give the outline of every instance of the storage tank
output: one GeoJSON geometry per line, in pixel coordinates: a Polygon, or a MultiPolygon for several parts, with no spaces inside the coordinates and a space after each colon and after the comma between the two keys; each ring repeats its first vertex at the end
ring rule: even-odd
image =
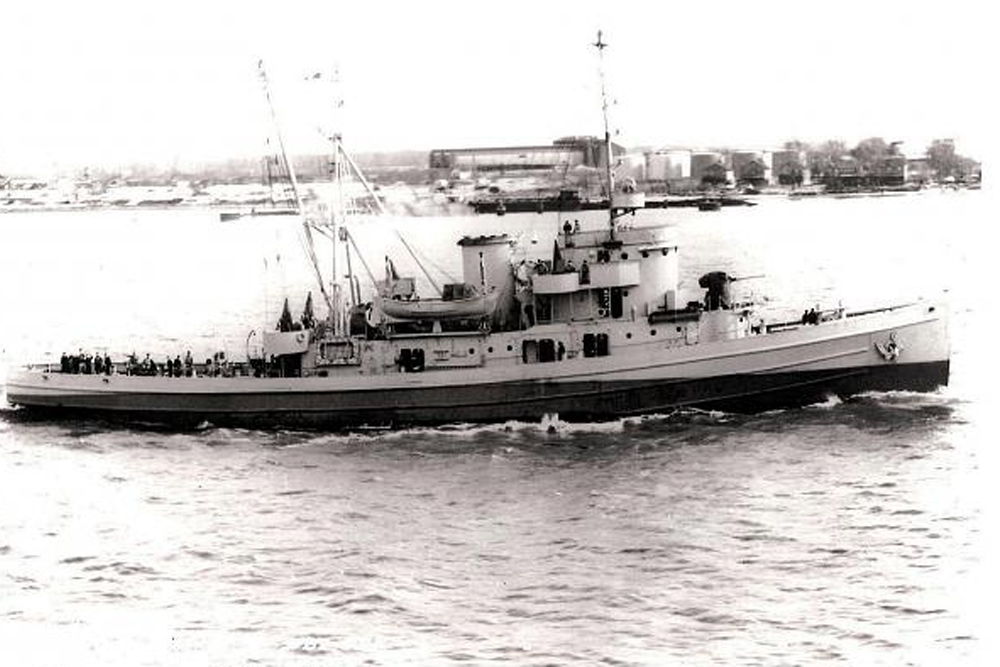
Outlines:
{"type": "Polygon", "coordinates": [[[758,151],[741,150],[739,151],[734,151],[731,156],[732,162],[732,167],[738,178],[748,164],[754,161],[762,161],[761,155],[758,151]]]}
{"type": "Polygon", "coordinates": [[[691,169],[691,152],[686,150],[659,150],[647,153],[646,165],[647,179],[653,181],[671,181],[690,177],[691,169]]]}
{"type": "Polygon", "coordinates": [[[772,181],[784,185],[797,185],[797,179],[801,178],[803,182],[807,182],[807,175],[806,160],[804,151],[786,149],[773,151],[772,155],[772,181]]]}
{"type": "Polygon", "coordinates": [[[668,180],[674,180],[688,178],[691,176],[691,161],[692,155],[690,151],[684,150],[672,150],[667,153],[669,159],[668,180]]]}
{"type": "Polygon", "coordinates": [[[700,183],[702,179],[710,168],[715,165],[723,164],[723,156],[719,153],[706,151],[692,154],[691,161],[691,177],[696,183],[700,183]]]}
{"type": "Polygon", "coordinates": [[[653,151],[646,154],[646,175],[648,180],[653,181],[666,181],[668,177],[669,160],[668,156],[665,152],[657,151],[653,151]]]}
{"type": "Polygon", "coordinates": [[[733,176],[737,183],[745,180],[771,182],[772,176],[772,156],[770,152],[746,150],[734,151],[731,155],[733,176]]]}
{"type": "Polygon", "coordinates": [[[645,156],[640,153],[633,153],[620,156],[614,170],[614,178],[619,182],[629,178],[639,181],[646,180],[648,177],[646,169],[646,163],[645,156]]]}

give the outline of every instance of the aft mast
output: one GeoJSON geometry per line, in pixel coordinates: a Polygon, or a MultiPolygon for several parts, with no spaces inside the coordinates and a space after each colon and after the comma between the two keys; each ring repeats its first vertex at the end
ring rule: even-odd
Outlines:
{"type": "Polygon", "coordinates": [[[608,114],[609,105],[606,88],[606,80],[604,66],[604,50],[609,44],[603,40],[603,32],[599,29],[596,41],[593,45],[598,51],[604,130],[605,162],[605,176],[608,192],[608,219],[610,242],[616,242],[617,228],[616,219],[621,216],[634,211],[645,206],[645,197],[644,193],[637,191],[631,179],[626,179],[622,192],[616,193],[613,168],[612,162],[614,158],[608,114]]]}
{"type": "Polygon", "coordinates": [[[616,228],[613,197],[614,189],[614,180],[612,166],[612,150],[608,117],[608,103],[606,90],[603,53],[608,44],[603,41],[602,31],[598,29],[597,40],[593,45],[597,50],[598,54],[599,72],[602,102],[602,110],[604,130],[605,158],[605,175],[608,192],[609,227],[611,240],[615,239],[616,228]]]}
{"type": "MultiPolygon", "coordinates": [[[[344,146],[342,134],[334,129],[329,136],[332,152],[331,170],[334,189],[332,204],[329,213],[328,230],[316,228],[329,237],[332,245],[332,266],[331,289],[335,306],[330,311],[330,318],[334,333],[339,336],[345,334],[347,328],[343,316],[342,291],[337,270],[337,251],[338,241],[343,243],[347,269],[348,291],[350,306],[355,308],[361,301],[360,288],[356,284],[352,266],[351,247],[357,248],[347,226],[347,219],[361,212],[358,200],[346,190],[346,180],[352,176],[363,185],[366,196],[364,200],[366,212],[384,216],[386,211],[380,198],[344,146]]],[[[373,283],[374,278],[359,251],[358,257],[373,283]]],[[[339,109],[343,102],[337,98],[334,106],[339,109]]]]}
{"type": "MultiPolygon", "coordinates": [[[[332,246],[332,265],[331,288],[334,306],[330,310],[331,325],[336,335],[344,335],[346,328],[346,324],[341,316],[343,296],[337,268],[338,241],[343,244],[347,268],[348,294],[351,308],[357,306],[361,299],[360,288],[356,288],[351,256],[351,246],[356,247],[347,226],[347,220],[361,211],[356,198],[347,192],[345,184],[348,177],[353,176],[362,184],[366,192],[367,212],[380,215],[385,214],[385,208],[371,184],[365,177],[343,145],[342,135],[338,132],[332,132],[329,138],[332,147],[331,172],[334,191],[328,215],[328,221],[325,229],[314,224],[316,229],[330,239],[332,246]]],[[[373,277],[359,252],[358,258],[369,274],[369,278],[374,282],[373,277]]]]}

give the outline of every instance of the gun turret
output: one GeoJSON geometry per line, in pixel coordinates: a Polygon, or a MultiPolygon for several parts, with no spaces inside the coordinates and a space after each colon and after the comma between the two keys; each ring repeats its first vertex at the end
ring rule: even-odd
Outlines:
{"type": "Polygon", "coordinates": [[[731,307],[731,296],[729,284],[735,279],[728,274],[722,271],[715,271],[704,274],[700,277],[698,282],[699,286],[706,289],[705,302],[705,306],[706,310],[712,310],[727,309],[731,307]]]}

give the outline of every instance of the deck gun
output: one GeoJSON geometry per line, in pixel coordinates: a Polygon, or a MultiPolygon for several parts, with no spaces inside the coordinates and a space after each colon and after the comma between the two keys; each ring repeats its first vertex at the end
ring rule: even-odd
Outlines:
{"type": "Polygon", "coordinates": [[[706,310],[730,309],[733,304],[730,287],[731,282],[761,278],[765,276],[761,274],[744,276],[732,276],[723,271],[713,271],[700,276],[698,283],[700,287],[706,289],[705,301],[704,303],[706,310]]]}

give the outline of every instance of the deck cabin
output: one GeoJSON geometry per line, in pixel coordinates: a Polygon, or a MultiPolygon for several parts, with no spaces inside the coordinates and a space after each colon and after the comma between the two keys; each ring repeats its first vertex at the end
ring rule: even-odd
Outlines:
{"type": "Polygon", "coordinates": [[[649,227],[583,231],[567,225],[553,243],[550,257],[517,259],[513,243],[505,234],[462,238],[458,243],[462,253],[463,283],[450,287],[441,299],[413,300],[412,316],[400,315],[401,307],[392,307],[393,317],[379,311],[378,302],[367,305],[348,335],[335,336],[321,328],[307,332],[308,344],[303,343],[301,331],[290,335],[278,346],[276,333],[267,336],[278,355],[272,367],[293,375],[377,375],[541,363],[624,354],[647,354],[708,341],[743,337],[752,333],[749,315],[728,303],[728,285],[710,287],[703,302],[681,303],[678,294],[679,272],[678,246],[667,238],[666,227],[649,227]],[[473,295],[492,294],[490,314],[472,317],[460,303],[473,295]],[[449,299],[457,306],[449,311],[449,299]]]}

